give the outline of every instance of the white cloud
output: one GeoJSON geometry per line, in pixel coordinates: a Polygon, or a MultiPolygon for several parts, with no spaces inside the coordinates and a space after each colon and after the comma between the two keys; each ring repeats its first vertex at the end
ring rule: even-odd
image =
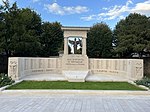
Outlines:
{"type": "Polygon", "coordinates": [[[128,13],[132,13],[134,12],[148,15],[149,17],[150,13],[150,0],[148,0],[142,3],[138,3],[134,5],[136,6],[133,7],[133,3],[132,0],[128,0],[125,5],[121,6],[116,5],[112,7],[108,8],[102,8],[102,9],[107,12],[105,12],[97,14],[96,14],[93,16],[90,15],[86,17],[82,17],[81,19],[86,21],[97,20],[103,20],[101,21],[106,20],[121,19],[125,18],[124,14],[128,13]],[[132,8],[131,6],[132,4],[132,8]]]}
{"type": "Polygon", "coordinates": [[[54,3],[52,4],[45,4],[44,6],[46,10],[47,10],[51,13],[58,15],[63,15],[74,14],[78,14],[83,13],[88,11],[88,8],[84,6],[80,6],[72,7],[74,6],[70,7],[64,6],[65,7],[58,5],[60,4],[54,3]]]}
{"type": "Polygon", "coordinates": [[[64,11],[62,10],[61,6],[60,6],[56,3],[52,3],[54,4],[49,4],[45,5],[47,4],[44,5],[45,9],[46,9],[51,13],[57,14],[60,15],[64,15],[64,11]]]}
{"type": "Polygon", "coordinates": [[[92,15],[85,17],[81,17],[82,20],[88,21],[95,20],[96,19],[96,15],[92,15]]]}
{"type": "MultiPolygon", "coordinates": [[[[108,11],[104,13],[103,11],[103,13],[95,14],[95,16],[92,16],[94,18],[91,18],[91,20],[102,20],[102,21],[105,20],[110,20],[115,19],[121,16],[122,18],[121,14],[122,16],[122,13],[129,11],[129,5],[133,3],[132,2],[131,0],[128,0],[125,5],[121,6],[116,5],[112,7],[108,8],[103,8],[103,10],[108,11]]],[[[91,21],[88,19],[87,18],[89,17],[83,17],[80,19],[87,21],[91,21]]],[[[91,15],[89,16],[90,17],[91,17],[91,15]]]]}
{"type": "Polygon", "coordinates": [[[2,0],[0,0],[0,5],[4,4],[3,3],[2,0]]]}
{"type": "Polygon", "coordinates": [[[143,14],[150,15],[150,0],[149,0],[147,1],[146,1],[142,3],[137,3],[135,7],[131,10],[131,12],[135,12],[143,14]]]}

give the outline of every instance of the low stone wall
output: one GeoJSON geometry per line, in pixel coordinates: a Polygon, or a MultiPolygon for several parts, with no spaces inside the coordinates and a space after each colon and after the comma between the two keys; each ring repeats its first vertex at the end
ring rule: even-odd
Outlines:
{"type": "Polygon", "coordinates": [[[105,74],[116,75],[124,77],[130,79],[141,79],[143,76],[143,60],[139,59],[89,59],[89,70],[90,70],[92,74],[105,74]]]}
{"type": "Polygon", "coordinates": [[[15,57],[11,57],[13,58],[9,58],[8,71],[8,75],[12,77],[15,81],[16,80],[20,79],[28,75],[37,74],[49,74],[54,73],[58,74],[62,72],[61,67],[62,69],[61,64],[61,59],[59,58],[29,58],[15,57]]]}
{"type": "MultiPolygon", "coordinates": [[[[8,75],[12,77],[14,80],[18,80],[28,75],[37,74],[62,74],[63,66],[62,68],[63,64],[61,56],[60,58],[29,58],[15,57],[11,57],[10,59],[9,57],[8,70],[8,75]]],[[[143,60],[141,59],[89,59],[88,66],[88,71],[90,71],[90,74],[99,74],[116,75],[121,76],[126,78],[135,80],[143,77],[143,60]]]]}

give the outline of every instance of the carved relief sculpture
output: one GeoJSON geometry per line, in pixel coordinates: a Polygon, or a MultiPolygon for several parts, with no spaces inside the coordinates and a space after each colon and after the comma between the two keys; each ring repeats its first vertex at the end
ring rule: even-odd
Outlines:
{"type": "Polygon", "coordinates": [[[17,76],[17,62],[15,61],[10,61],[10,66],[9,64],[10,68],[10,76],[16,78],[17,76]]]}

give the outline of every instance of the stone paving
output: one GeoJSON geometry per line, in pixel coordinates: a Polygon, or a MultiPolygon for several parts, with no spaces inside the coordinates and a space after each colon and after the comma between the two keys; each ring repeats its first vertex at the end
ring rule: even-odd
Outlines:
{"type": "Polygon", "coordinates": [[[41,94],[43,93],[36,94],[10,93],[0,93],[0,112],[150,112],[150,95],[103,95],[99,95],[93,94],[95,95],[89,94],[90,95],[84,94],[41,94]]]}
{"type": "MultiPolygon", "coordinates": [[[[57,80],[62,81],[66,81],[65,76],[60,74],[38,74],[34,75],[30,75],[23,78],[23,80],[42,80],[55,81],[59,81],[57,80]]],[[[86,81],[128,81],[130,80],[126,78],[118,75],[110,75],[102,74],[99,74],[95,75],[90,75],[86,77],[86,81]]],[[[81,75],[84,73],[80,73],[78,72],[79,75],[81,75]]]]}

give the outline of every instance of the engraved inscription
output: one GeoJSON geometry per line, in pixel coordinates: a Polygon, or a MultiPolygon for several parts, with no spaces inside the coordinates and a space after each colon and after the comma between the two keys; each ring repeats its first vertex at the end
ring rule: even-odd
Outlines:
{"type": "Polygon", "coordinates": [[[111,73],[117,73],[118,75],[118,72],[116,71],[108,71],[111,73]]]}
{"type": "Polygon", "coordinates": [[[96,72],[107,72],[107,70],[96,70],[96,72]]]}
{"type": "Polygon", "coordinates": [[[66,65],[86,65],[84,63],[84,59],[67,59],[66,65]]]}
{"type": "Polygon", "coordinates": [[[123,71],[126,71],[127,67],[126,65],[126,61],[123,61],[123,71]]]}
{"type": "Polygon", "coordinates": [[[32,72],[44,72],[44,70],[32,70],[32,72]]]}
{"type": "Polygon", "coordinates": [[[108,72],[109,73],[113,73],[118,74],[118,71],[105,70],[96,70],[97,73],[104,73],[108,72]]]}

